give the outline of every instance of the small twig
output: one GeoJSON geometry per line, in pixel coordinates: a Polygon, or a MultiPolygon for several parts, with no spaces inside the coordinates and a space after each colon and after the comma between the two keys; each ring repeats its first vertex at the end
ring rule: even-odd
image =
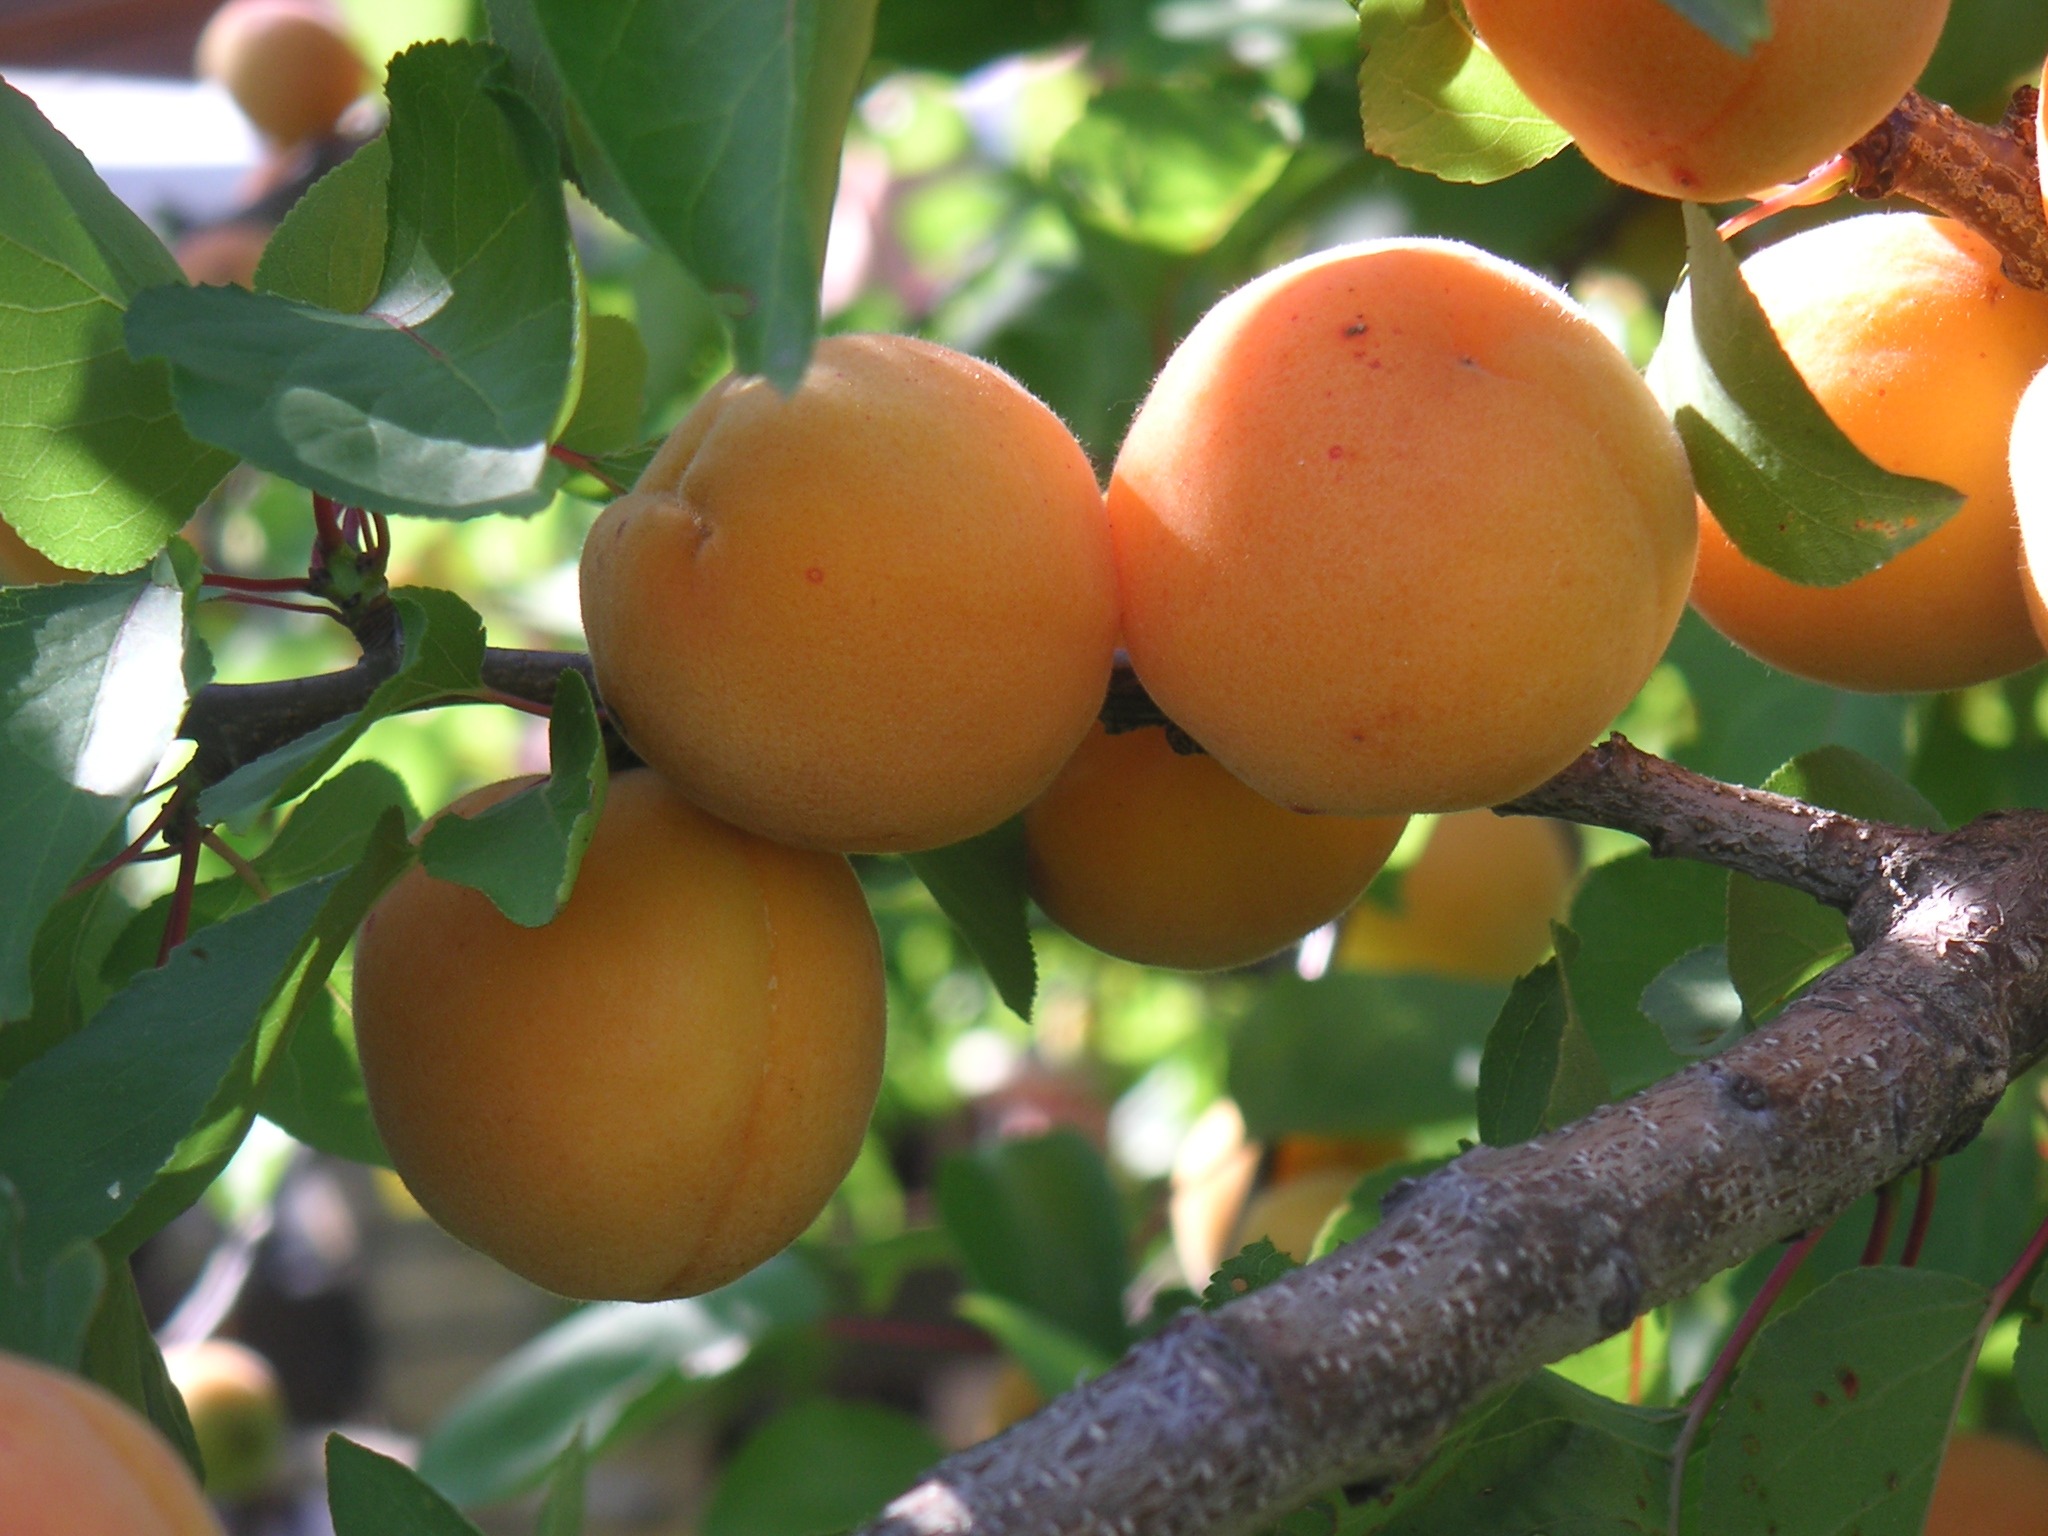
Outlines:
{"type": "Polygon", "coordinates": [[[1917,1264],[1930,1228],[1938,1190],[1938,1164],[1930,1162],[1919,1168],[1916,1200],[1900,1259],[1901,1267],[1912,1267],[1917,1264]]]}
{"type": "Polygon", "coordinates": [[[1642,1402],[1646,1364],[1646,1351],[1647,1315],[1640,1315],[1631,1326],[1626,1396],[1626,1401],[1633,1406],[1642,1402]]]}
{"type": "Polygon", "coordinates": [[[549,448],[549,454],[558,461],[598,481],[615,495],[624,494],[628,488],[603,469],[595,459],[556,443],[549,448]]]}
{"type": "Polygon", "coordinates": [[[202,842],[194,813],[189,807],[182,807],[179,818],[178,835],[179,862],[172,902],[167,915],[156,962],[159,968],[167,964],[174,950],[188,936],[202,842]]]}
{"type": "Polygon", "coordinates": [[[1711,1409],[1733,1373],[1747,1345],[1761,1327],[1776,1300],[1828,1229],[1821,1225],[1804,1234],[1782,1256],[1734,1328],[1695,1395],[1673,1450],[1670,1477],[1669,1536],[1680,1536],[1684,1471],[1692,1448],[1711,1409]]]}
{"type": "Polygon", "coordinates": [[[260,901],[269,899],[271,891],[255,867],[212,828],[201,829],[200,837],[204,846],[229,865],[230,870],[243,882],[260,901]]]}
{"type": "Polygon", "coordinates": [[[159,835],[181,808],[179,798],[175,794],[161,808],[140,834],[121,850],[95,869],[82,876],[65,889],[60,900],[67,900],[100,883],[126,866],[147,858],[145,851],[149,843],[159,835]]]}
{"type": "Polygon", "coordinates": [[[209,571],[200,578],[202,587],[236,592],[257,593],[305,593],[310,590],[307,577],[264,578],[249,577],[209,571]]]}
{"type": "Polygon", "coordinates": [[[1881,1263],[1889,1244],[1895,1209],[1895,1183],[1889,1183],[1879,1187],[1875,1194],[1875,1206],[1870,1230],[1859,1263],[1866,1267],[1881,1263]]]}
{"type": "Polygon", "coordinates": [[[1724,241],[1732,239],[1781,212],[1826,201],[1845,188],[1851,169],[1848,154],[1834,156],[1797,181],[1775,189],[1752,206],[1722,221],[1716,231],[1724,241]]]}
{"type": "Polygon", "coordinates": [[[338,620],[343,617],[336,609],[324,605],[295,603],[239,590],[223,590],[212,600],[247,606],[258,607],[338,620]]]}

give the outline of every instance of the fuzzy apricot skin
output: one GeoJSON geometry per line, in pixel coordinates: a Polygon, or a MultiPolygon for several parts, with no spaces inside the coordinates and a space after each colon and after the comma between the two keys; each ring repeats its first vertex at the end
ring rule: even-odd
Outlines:
{"type": "Polygon", "coordinates": [[[733,378],[716,387],[675,430],[631,493],[611,504],[588,535],[581,571],[586,638],[606,705],[637,752],[699,804],[736,824],[794,846],[870,852],[930,849],[985,831],[1020,810],[1046,786],[1085,734],[1105,694],[1116,634],[1114,579],[1100,493],[1084,452],[1056,416],[997,368],[952,350],[903,336],[840,336],[822,341],[800,389],[785,399],[763,380],[733,378]]]}
{"type": "Polygon", "coordinates": [[[1886,469],[1945,483],[1968,498],[1947,524],[1885,565],[1840,587],[1805,587],[1775,575],[1740,553],[1701,504],[1701,552],[1692,600],[1703,616],[1738,645],[1783,670],[1849,690],[1895,692],[1959,688],[2002,676],[2041,660],[2043,649],[2028,620],[2008,459],[2009,437],[2021,392],[2048,359],[2048,296],[2017,288],[2000,273],[1998,256],[1983,239],[1950,220],[1903,213],[1864,215],[1801,233],[1749,258],[1741,268],[1787,354],[1829,415],[1859,449],[1886,469]]]}
{"type": "MultiPolygon", "coordinates": [[[[409,870],[377,904],[357,936],[354,1020],[370,1104],[394,1166],[420,1204],[446,1229],[536,1284],[569,1297],[648,1300],[709,1291],[767,1260],[809,1225],[855,1159],[880,1082],[885,993],[878,940],[857,881],[844,859],[773,845],[707,817],[649,772],[616,776],[569,902],[551,924],[532,930],[513,925],[480,894],[409,870]]],[[[452,813],[475,812],[518,786],[510,782],[465,798],[452,813]]]]}
{"type": "Polygon", "coordinates": [[[2048,645],[2048,601],[2042,590],[2044,576],[2048,576],[2048,367],[2044,367],[2026,388],[2014,416],[2009,449],[2009,470],[2021,538],[2026,601],[2037,636],[2048,645]]]}
{"type": "Polygon", "coordinates": [[[253,124],[278,143],[293,144],[326,135],[367,86],[366,65],[345,32],[344,20],[333,6],[317,0],[230,0],[216,11],[200,35],[195,54],[195,73],[225,87],[253,124]]]}
{"type": "Polygon", "coordinates": [[[1361,816],[1466,808],[1509,800],[1559,771],[1612,720],[1653,669],[1682,612],[1696,541],[1689,470],[1676,434],[1627,360],[1568,299],[1533,276],[1484,252],[1448,241],[1396,240],[1343,247],[1278,268],[1220,301],[1179,345],[1138,413],[1114,468],[1108,498],[1129,656],[1163,711],[1252,789],[1292,809],[1361,816]]]}
{"type": "Polygon", "coordinates": [[[1068,932],[1106,953],[1143,964],[1199,971],[1243,965],[1273,953],[1346,910],[1380,868],[1402,832],[1406,818],[1312,817],[1286,810],[1249,789],[1206,754],[1178,755],[1159,728],[1108,735],[1097,725],[1048,790],[1024,814],[1028,888],[1045,913],[1068,932]]]}
{"type": "Polygon", "coordinates": [[[2048,1536],[2048,1457],[2034,1447],[1987,1434],[1958,1433],[1951,1438],[1938,1477],[1923,1536],[2048,1536]]]}
{"type": "Polygon", "coordinates": [[[7,1536],[223,1536],[222,1528],[183,1461],[156,1430],[124,1404],[90,1382],[18,1356],[0,1353],[0,1529],[7,1536]]]}
{"type": "Polygon", "coordinates": [[[1486,980],[1512,981],[1540,961],[1551,947],[1551,923],[1565,914],[1578,868],[1570,832],[1559,824],[1535,818],[1494,816],[1489,810],[1445,816],[1431,829],[1429,841],[1400,877],[1398,910],[1363,900],[1344,921],[1335,955],[1340,966],[1378,972],[1421,972],[1486,980]]]}
{"type": "Polygon", "coordinates": [[[1573,135],[1588,160],[1613,179],[1661,196],[1704,202],[1727,201],[1796,179],[1856,141],[1894,108],[1930,59],[1948,13],[1949,0],[1772,0],[1772,35],[1744,57],[1722,47],[1663,0],[1468,0],[1467,11],[1481,38],[1535,104],[1573,135]]]}

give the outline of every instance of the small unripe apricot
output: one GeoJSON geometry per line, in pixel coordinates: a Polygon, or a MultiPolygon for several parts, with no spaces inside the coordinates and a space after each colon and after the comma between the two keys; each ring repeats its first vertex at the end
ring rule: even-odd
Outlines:
{"type": "MultiPolygon", "coordinates": [[[[649,772],[616,775],[569,902],[546,927],[517,927],[477,892],[409,870],[376,905],[356,940],[354,1018],[370,1106],[396,1170],[437,1223],[530,1280],[567,1296],[646,1300],[708,1291],[768,1259],[810,1224],[855,1159],[880,1082],[885,992],[877,937],[857,880],[843,858],[776,846],[707,817],[649,772]]],[[[477,811],[519,787],[514,781],[458,801],[453,814],[477,811]]]]}
{"type": "Polygon", "coordinates": [[[2005,675],[2042,659],[2042,646],[2027,617],[2008,456],[2015,410],[2028,381],[2048,362],[2048,296],[2019,288],[2002,275],[1999,256],[1985,240],[1954,221],[1918,214],[1863,215],[1803,232],[1748,258],[1741,269],[1791,361],[1828,414],[1858,448],[1887,470],[1944,482],[1968,498],[1943,526],[1878,569],[1835,588],[1805,587],[1768,571],[1740,553],[1701,503],[1701,549],[1692,602],[1718,630],[1773,666],[1835,686],[1877,692],[1960,688],[2005,675]]]}
{"type": "Polygon", "coordinates": [[[228,0],[213,15],[200,35],[195,54],[195,73],[224,86],[253,124],[277,142],[291,144],[325,135],[366,87],[366,65],[346,34],[344,20],[334,6],[321,0],[228,0]]]}
{"type": "Polygon", "coordinates": [[[1946,18],[1949,0],[1771,0],[1771,35],[1745,56],[1726,50],[1664,0],[1467,0],[1467,10],[1482,40],[1536,105],[1574,136],[1585,156],[1610,177],[1654,194],[1702,202],[1726,201],[1798,178],[1872,129],[1898,102],[1930,59],[1946,18]]]}
{"type": "Polygon", "coordinates": [[[213,1497],[228,1501],[243,1499],[263,1489],[276,1474],[282,1448],[286,1413],[282,1391],[268,1360],[248,1347],[223,1338],[165,1347],[164,1364],[186,1407],[205,1471],[205,1489],[213,1497]]]}
{"type": "Polygon", "coordinates": [[[1696,542],[1690,473],[1677,435],[1628,361],[1566,297],[1510,263],[1453,242],[1399,239],[1335,249],[1274,270],[1219,302],[1180,344],[1137,415],[1115,466],[1108,497],[1128,655],[1163,711],[1252,789],[1293,810],[1374,816],[1495,804],[1530,789],[1567,765],[1628,701],[1652,670],[1681,615],[1696,542]]]}
{"type": "Polygon", "coordinates": [[[1112,955],[1145,964],[1200,970],[1245,964],[1276,951],[1345,910],[1387,859],[1406,818],[1307,817],[1276,805],[1248,788],[1206,754],[1179,755],[1160,728],[1147,728],[1110,735],[1097,725],[1050,787],[1024,814],[1029,890],[1050,918],[1075,936],[1112,955]]]}
{"type": "Polygon", "coordinates": [[[1937,1480],[1923,1536],[2048,1536],[2048,1457],[2034,1447],[1987,1434],[1957,1433],[1950,1439],[1937,1480]]]}
{"type": "Polygon", "coordinates": [[[1538,818],[1496,816],[1487,810],[1445,816],[1432,827],[1427,844],[1400,876],[1398,911],[1369,899],[1360,903],[1344,921],[1335,955],[1340,965],[1377,972],[1423,972],[1487,980],[1513,980],[1535,965],[1551,947],[1551,923],[1564,916],[1576,874],[1576,855],[1568,829],[1538,818]]]}
{"type": "Polygon", "coordinates": [[[123,1403],[90,1382],[36,1362],[0,1352],[0,1529],[7,1536],[223,1536],[221,1527],[184,1463],[155,1429],[123,1403]]]}
{"type": "Polygon", "coordinates": [[[1101,496],[1083,450],[1056,416],[997,368],[946,348],[897,335],[827,338],[797,392],[785,398],[762,379],[728,378],[675,429],[632,493],[613,502],[591,530],[582,559],[582,597],[588,644],[605,704],[638,754],[699,804],[738,825],[791,845],[852,851],[908,851],[946,844],[992,828],[1036,797],[1079,743],[1103,701],[1116,637],[1115,589],[1101,496]]]}

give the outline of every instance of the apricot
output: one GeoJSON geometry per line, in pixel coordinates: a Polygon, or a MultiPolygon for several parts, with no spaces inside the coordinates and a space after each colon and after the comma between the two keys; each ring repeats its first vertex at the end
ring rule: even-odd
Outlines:
{"type": "Polygon", "coordinates": [[[1292,812],[1253,792],[1206,754],[1179,755],[1158,727],[1110,735],[1098,724],[1049,788],[1024,814],[1029,892],[1055,923],[1100,950],[1138,963],[1196,970],[1242,965],[1274,952],[1343,912],[1382,865],[1405,825],[1405,818],[1311,817],[1292,812]]]}
{"type": "Polygon", "coordinates": [[[123,1403],[90,1382],[18,1356],[0,1353],[0,1528],[9,1536],[223,1536],[222,1528],[183,1461],[155,1429],[123,1403]]]}
{"type": "Polygon", "coordinates": [[[1736,549],[1702,502],[1700,554],[1693,603],[1722,634],[1775,667],[1834,686],[1873,692],[1952,689],[1999,677],[2042,659],[2042,646],[2029,623],[2007,458],[2011,428],[2021,392],[2048,359],[2048,297],[2011,284],[1990,244],[1954,221],[1920,214],[1868,214],[1803,232],[1748,258],[1741,269],[1789,357],[1827,413],[1859,449],[1886,469],[1946,483],[1968,499],[1942,527],[1883,566],[1840,587],[1805,587],[1766,570],[1736,549]]]}
{"type": "Polygon", "coordinates": [[[2048,1536],[2048,1457],[2034,1447],[1987,1434],[1958,1433],[1951,1437],[1937,1480],[1923,1536],[2048,1536]]]}
{"type": "Polygon", "coordinates": [[[1675,432],[1626,359],[1564,295],[1498,257],[1450,241],[1394,240],[1342,247],[1283,266],[1221,300],[1175,350],[1136,417],[1113,471],[1108,497],[1128,655],[1162,710],[1251,788],[1293,810],[1371,816],[1496,804],[1534,787],[1568,764],[1630,699],[1655,665],[1682,612],[1696,540],[1689,469],[1675,432]]]}
{"type": "Polygon", "coordinates": [[[179,238],[172,252],[182,272],[192,284],[253,288],[256,270],[271,233],[269,227],[254,220],[236,220],[191,231],[179,238]]]}
{"type": "Polygon", "coordinates": [[[1363,900],[1343,922],[1335,956],[1340,966],[1378,972],[1424,972],[1486,980],[1513,980],[1534,966],[1551,948],[1551,923],[1564,917],[1577,872],[1576,846],[1569,831],[1555,822],[1476,811],[1447,816],[1436,822],[1422,851],[1401,875],[1397,909],[1363,900]]]}
{"type": "Polygon", "coordinates": [[[1344,1202],[1365,1170],[1325,1166],[1261,1190],[1245,1209],[1237,1225],[1231,1249],[1226,1258],[1254,1241],[1269,1240],[1276,1249],[1299,1262],[1307,1262],[1320,1232],[1330,1213],[1344,1202]]]}
{"type": "Polygon", "coordinates": [[[1950,0],[1771,0],[1771,35],[1745,56],[1728,51],[1663,0],[1467,0],[1467,11],[1480,37],[1531,100],[1572,135],[1587,158],[1610,178],[1652,193],[1701,202],[1727,201],[1799,177],[1862,137],[1894,108],[1930,59],[1945,22],[1950,0]]]}
{"type": "Polygon", "coordinates": [[[838,336],[822,342],[800,387],[786,398],[760,378],[728,377],[675,429],[630,494],[612,503],[588,535],[581,571],[584,624],[603,699],[635,751],[695,801],[736,824],[794,846],[853,851],[917,851],[992,828],[1038,796],[1080,742],[1104,698],[1116,635],[1115,586],[1100,493],[1084,452],[1058,418],[999,369],[943,347],[898,335],[838,336]]]}
{"type": "Polygon", "coordinates": [[[344,18],[334,6],[321,0],[227,0],[211,17],[198,38],[194,72],[223,86],[257,128],[279,143],[292,144],[326,135],[367,86],[366,64],[347,35],[344,18]]]}
{"type": "MultiPolygon", "coordinates": [[[[878,1088],[883,1046],[884,986],[878,939],[856,879],[843,858],[777,846],[710,818],[648,771],[616,775],[569,901],[551,924],[532,930],[512,924],[481,894],[410,869],[376,905],[357,935],[354,1021],[371,1110],[396,1169],[424,1209],[449,1231],[539,1285],[568,1296],[643,1300],[693,1294],[721,1285],[772,1256],[811,1223],[856,1157],[878,1088]]],[[[520,787],[512,780],[457,801],[452,814],[474,813],[520,787]]]]}
{"type": "Polygon", "coordinates": [[[249,1497],[267,1486],[278,1470],[286,1418],[285,1401],[274,1370],[262,1355],[242,1344],[221,1338],[165,1347],[164,1361],[172,1381],[184,1401],[205,1470],[204,1487],[211,1496],[231,1502],[249,1497]]]}

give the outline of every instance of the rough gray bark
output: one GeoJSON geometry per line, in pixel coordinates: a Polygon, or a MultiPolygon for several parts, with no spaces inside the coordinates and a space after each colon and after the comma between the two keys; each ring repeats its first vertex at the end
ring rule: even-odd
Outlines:
{"type": "Polygon", "coordinates": [[[1594,751],[1513,809],[1645,833],[1656,847],[1804,889],[1848,910],[1859,951],[1763,1030],[1721,1055],[1521,1147],[1477,1149],[1390,1196],[1381,1226],[1346,1248],[1214,1313],[1189,1316],[1004,1435],[950,1458],[885,1510],[864,1536],[1212,1536],[1253,1531],[1323,1492],[1409,1475],[1463,1412],[1500,1387],[1625,1328],[1638,1313],[1688,1292],[1722,1269],[1841,1211],[1863,1194],[1964,1143],[1977,1132],[2013,1075],[2048,1049],[2048,814],[2007,813],[1945,836],[1870,823],[1697,777],[1616,741],[1594,751]]]}

